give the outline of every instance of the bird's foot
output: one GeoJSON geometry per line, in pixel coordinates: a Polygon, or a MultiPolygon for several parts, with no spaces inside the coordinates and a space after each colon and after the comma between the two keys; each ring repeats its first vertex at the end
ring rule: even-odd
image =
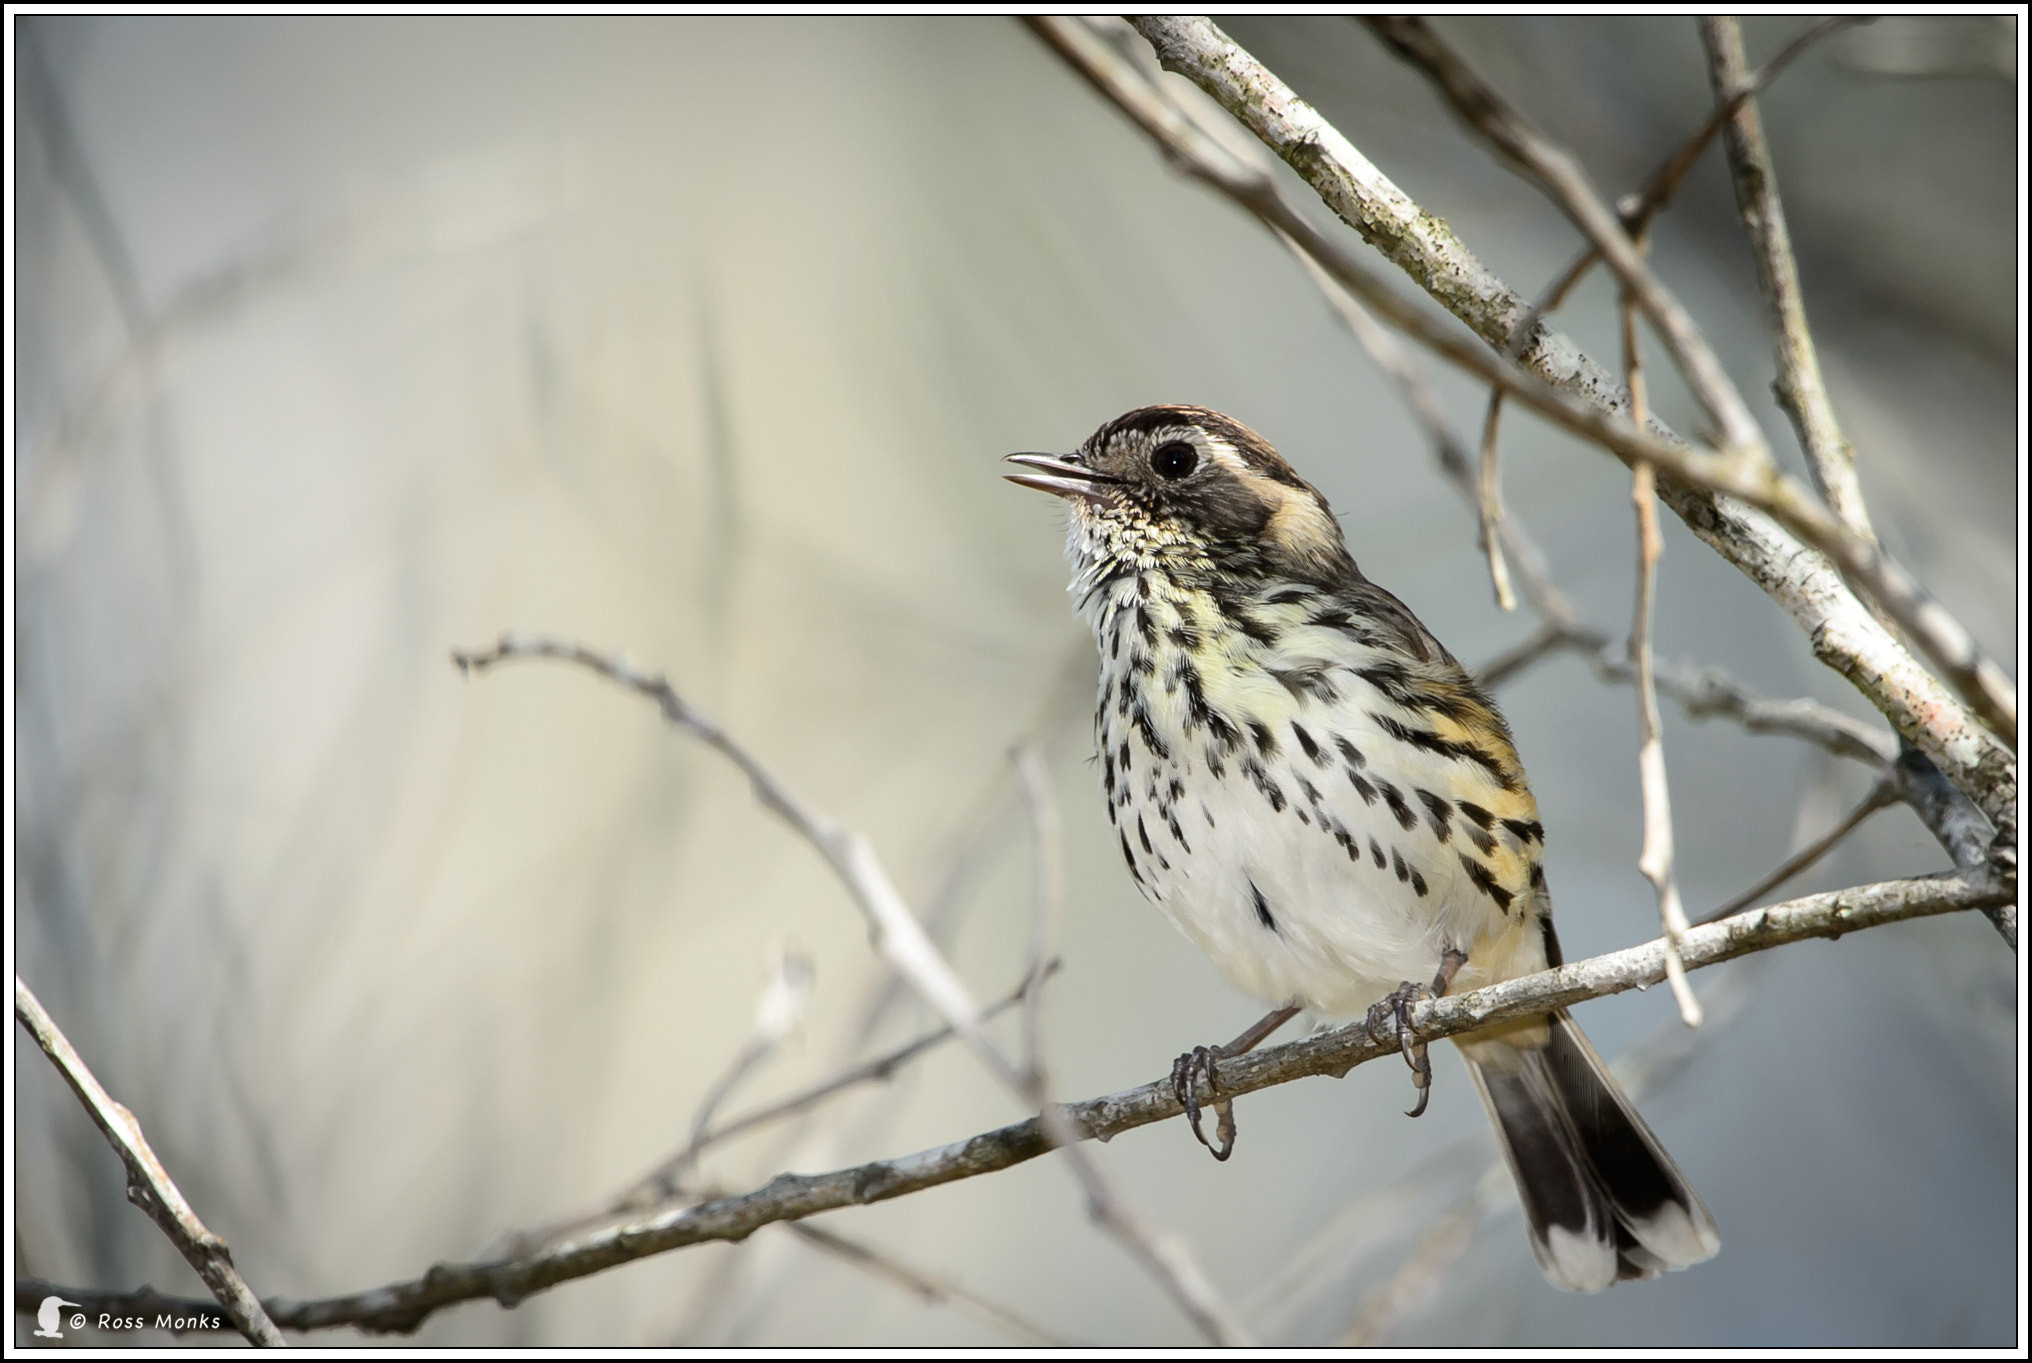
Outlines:
{"type": "Polygon", "coordinates": [[[1416,1118],[1425,1111],[1429,1100],[1432,1071],[1426,1044],[1415,1040],[1411,1022],[1412,1007],[1418,1002],[1436,996],[1435,990],[1406,980],[1400,987],[1368,1010],[1366,1024],[1372,1039],[1381,1042],[1396,1040],[1412,1073],[1417,1095],[1415,1106],[1405,1115],[1416,1118]]]}
{"type": "Polygon", "coordinates": [[[1236,1129],[1231,1100],[1214,1099],[1212,1105],[1217,1117],[1217,1145],[1207,1139],[1200,1125],[1200,1085],[1202,1076],[1210,1099],[1218,1089],[1217,1062],[1248,1053],[1301,1010],[1296,1004],[1273,1010],[1223,1047],[1198,1047],[1178,1057],[1172,1068],[1172,1085],[1196,1138],[1219,1160],[1225,1161],[1233,1151],[1236,1129]]]}
{"type": "Polygon", "coordinates": [[[1177,1057],[1172,1068],[1172,1082],[1174,1093],[1184,1108],[1193,1134],[1218,1160],[1225,1161],[1232,1154],[1236,1132],[1232,1102],[1213,1098],[1218,1087],[1217,1062],[1225,1048],[1198,1047],[1177,1057]],[[1216,1134],[1218,1145],[1208,1139],[1201,1126],[1201,1078],[1217,1118],[1216,1134]]]}

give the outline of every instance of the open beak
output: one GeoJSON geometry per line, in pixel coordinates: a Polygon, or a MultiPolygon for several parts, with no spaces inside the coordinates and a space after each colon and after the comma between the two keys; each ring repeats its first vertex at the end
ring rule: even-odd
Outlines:
{"type": "Polygon", "coordinates": [[[1106,487],[1120,483],[1120,479],[1088,469],[1076,455],[1062,456],[1026,452],[1007,455],[1007,460],[1041,472],[1004,475],[1012,483],[1068,498],[1082,498],[1091,503],[1102,504],[1107,500],[1106,487]]]}

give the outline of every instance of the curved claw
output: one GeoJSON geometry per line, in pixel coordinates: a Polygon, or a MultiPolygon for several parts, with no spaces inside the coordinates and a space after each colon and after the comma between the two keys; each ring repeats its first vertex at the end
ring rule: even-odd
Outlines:
{"type": "Polygon", "coordinates": [[[1422,1115],[1429,1102],[1432,1073],[1427,1046],[1415,1040],[1411,1022],[1411,1009],[1420,1000],[1436,996],[1432,989],[1406,980],[1399,988],[1368,1010],[1366,1024],[1372,1038],[1379,1042],[1388,1039],[1393,1032],[1412,1075],[1418,1093],[1415,1106],[1405,1114],[1414,1118],[1422,1115]]]}
{"type": "Polygon", "coordinates": [[[1220,1161],[1225,1161],[1232,1153],[1236,1131],[1231,1102],[1215,1099],[1213,1106],[1217,1119],[1216,1135],[1220,1142],[1218,1146],[1207,1138],[1201,1126],[1200,1076],[1203,1075],[1209,1095],[1218,1090],[1217,1051],[1205,1046],[1199,1046],[1175,1059],[1172,1071],[1173,1090],[1184,1109],[1194,1136],[1220,1161]]]}

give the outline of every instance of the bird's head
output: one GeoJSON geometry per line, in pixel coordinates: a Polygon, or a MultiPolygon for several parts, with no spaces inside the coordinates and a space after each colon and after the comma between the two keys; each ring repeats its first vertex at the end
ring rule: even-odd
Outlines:
{"type": "Polygon", "coordinates": [[[1015,453],[1007,458],[1031,471],[1006,476],[1013,482],[1066,498],[1073,510],[1074,553],[1080,558],[1162,562],[1176,569],[1201,569],[1238,576],[1273,575],[1334,587],[1358,576],[1326,498],[1297,475],[1267,441],[1243,424],[1207,408],[1169,405],[1140,408],[1105,424],[1070,455],[1015,453]]]}

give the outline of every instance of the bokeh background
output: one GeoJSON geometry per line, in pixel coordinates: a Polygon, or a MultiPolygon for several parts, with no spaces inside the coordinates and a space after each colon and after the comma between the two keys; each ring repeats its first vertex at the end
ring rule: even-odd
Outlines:
{"type": "MultiPolygon", "coordinates": [[[[1393,392],[1265,232],[1186,182],[1016,22],[996,19],[38,18],[14,19],[14,942],[17,964],[265,1295],[323,1296],[410,1277],[600,1199],[681,1143],[700,1100],[746,1043],[771,962],[790,951],[814,968],[801,1026],[728,1100],[732,1113],[927,1028],[924,1009],[891,998],[849,900],[721,760],[663,727],[647,704],[579,672],[535,664],[463,681],[447,655],[510,628],[582,639],[662,670],[809,798],[868,834],[983,999],[1015,984],[1028,946],[1032,853],[1007,754],[1028,740],[1048,761],[1066,831],[1070,900],[1046,1029],[1057,1091],[1083,1097],[1150,1081],[1184,1048],[1230,1036],[1259,1013],[1139,899],[1109,842],[1089,757],[1092,648],[1063,596],[1062,509],[999,480],[1005,451],[1069,448],[1107,417],[1156,400],[1215,405],[1261,429],[1332,499],[1357,558],[1473,666],[1531,630],[1493,607],[1471,527],[1393,392]]],[[[1293,1084],[1244,1102],[1237,1158],[1216,1166],[1175,1122],[1125,1135],[1098,1153],[1147,1216],[1182,1234],[1266,1341],[1486,1345],[2021,1345],[2017,962],[1978,915],[1789,948],[1696,977],[1714,1021],[1687,1037],[1662,990],[1586,1005],[1582,1024],[1637,1073],[1644,1110],[1718,1216],[1721,1257],[1666,1281],[1574,1298],[1539,1278],[1474,1093],[1448,1050],[1430,1113],[1412,1124],[1401,1067],[1293,1084]],[[1479,1207],[1456,1258],[1426,1232],[1479,1207]],[[1382,1293],[1417,1252],[1436,1270],[1382,1293]]],[[[2013,19],[1882,20],[1812,51],[1762,100],[1824,361],[1883,536],[1998,657],[2017,658],[2021,110],[2013,19]]],[[[773,1229],[429,1321],[427,1344],[991,1345],[1025,1338],[964,1304],[928,1302],[773,1229]]],[[[1084,1213],[1070,1174],[1048,1160],[819,1223],[994,1299],[1054,1338],[1114,1345],[1189,1345],[1191,1326],[1084,1213]]],[[[1516,288],[1540,289],[1575,246],[1560,216],[1468,142],[1422,83],[1344,18],[1235,19],[1248,45],[1516,288]]],[[[1632,698],[1561,655],[1501,692],[1541,803],[1569,959],[1656,935],[1640,847],[1632,698]]],[[[1700,120],[1710,97],[1691,19],[1495,18],[1442,23],[1486,75],[1621,193],[1700,120]]],[[[123,1191],[117,1162],[18,1029],[14,1063],[13,1268],[63,1283],[202,1291],[123,1191]]],[[[1751,884],[1866,791],[1870,773],[1790,740],[1689,721],[1665,709],[1684,892],[1696,913],[1751,884]]],[[[954,1140],[1023,1115],[964,1055],[945,1051],[801,1124],[712,1151],[700,1174],[728,1190],[954,1140]]],[[[1633,555],[1626,475],[1607,458],[1514,414],[1507,426],[1507,495],[1595,622],[1626,627],[1633,555]]],[[[1868,716],[1772,603],[1673,524],[1661,577],[1658,648],[1868,716]]],[[[1656,254],[1796,469],[1734,204],[1711,152],[1658,232],[1656,254]]],[[[1801,892],[1946,866],[1917,820],[1894,808],[1798,885],[1801,892]]],[[[1597,356],[1614,355],[1609,292],[1596,280],[1562,321],[1597,356]]],[[[1457,429],[1474,430],[1482,395],[1438,375],[1457,429]]],[[[1753,63],[1804,25],[1750,20],[1753,63]]]]}

